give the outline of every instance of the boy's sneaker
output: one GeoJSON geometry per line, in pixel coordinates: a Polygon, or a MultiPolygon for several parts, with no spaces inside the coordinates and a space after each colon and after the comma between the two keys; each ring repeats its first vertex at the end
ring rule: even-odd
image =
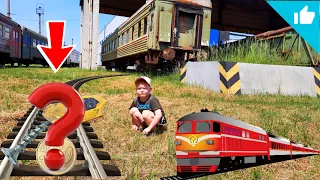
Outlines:
{"type": "Polygon", "coordinates": [[[144,129],[146,129],[141,126],[138,127],[140,128],[138,128],[140,132],[143,132],[144,129]]]}
{"type": "Polygon", "coordinates": [[[141,123],[143,128],[144,129],[148,127],[146,123],[144,121],[141,123]]]}

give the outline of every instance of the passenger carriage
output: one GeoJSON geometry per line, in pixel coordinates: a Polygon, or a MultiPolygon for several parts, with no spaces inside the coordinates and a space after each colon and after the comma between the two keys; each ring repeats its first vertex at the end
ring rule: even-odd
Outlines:
{"type": "Polygon", "coordinates": [[[4,66],[6,64],[10,64],[13,66],[14,62],[18,62],[21,57],[21,45],[20,41],[21,35],[20,25],[15,22],[6,16],[0,13],[0,67],[4,66]]]}

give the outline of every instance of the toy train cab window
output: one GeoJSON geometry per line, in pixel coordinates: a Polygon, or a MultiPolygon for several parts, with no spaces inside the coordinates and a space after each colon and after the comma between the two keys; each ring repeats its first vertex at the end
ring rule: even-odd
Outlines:
{"type": "Polygon", "coordinates": [[[196,122],[196,132],[210,132],[210,123],[208,122],[196,122]]]}
{"type": "Polygon", "coordinates": [[[207,121],[199,121],[197,122],[183,122],[179,124],[178,125],[178,133],[205,133],[214,132],[219,133],[220,131],[220,123],[207,121]]]}
{"type": "Polygon", "coordinates": [[[190,133],[192,130],[192,123],[190,122],[182,122],[184,123],[179,124],[178,128],[178,132],[181,133],[190,133]]]}

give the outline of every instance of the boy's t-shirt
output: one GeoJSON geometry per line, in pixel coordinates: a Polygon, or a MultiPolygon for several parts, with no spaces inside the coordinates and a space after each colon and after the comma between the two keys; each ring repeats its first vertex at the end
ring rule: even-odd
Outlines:
{"type": "Polygon", "coordinates": [[[133,107],[137,107],[142,114],[143,109],[144,110],[149,110],[153,112],[154,112],[159,109],[161,109],[162,115],[163,116],[165,116],[164,112],[162,108],[158,99],[150,94],[148,98],[145,102],[141,102],[139,97],[138,97],[135,99],[133,101],[129,109],[131,109],[133,107]]]}

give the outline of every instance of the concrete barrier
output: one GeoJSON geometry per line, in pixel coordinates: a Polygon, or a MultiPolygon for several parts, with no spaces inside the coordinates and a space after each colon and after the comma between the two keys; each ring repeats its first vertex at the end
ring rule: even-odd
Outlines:
{"type": "Polygon", "coordinates": [[[220,92],[226,94],[279,94],[293,96],[305,95],[315,97],[320,97],[320,68],[291,66],[271,65],[257,64],[241,63],[218,61],[213,61],[211,62],[189,62],[185,64],[181,70],[181,74],[180,78],[181,82],[191,85],[199,86],[216,92],[220,92]]]}

